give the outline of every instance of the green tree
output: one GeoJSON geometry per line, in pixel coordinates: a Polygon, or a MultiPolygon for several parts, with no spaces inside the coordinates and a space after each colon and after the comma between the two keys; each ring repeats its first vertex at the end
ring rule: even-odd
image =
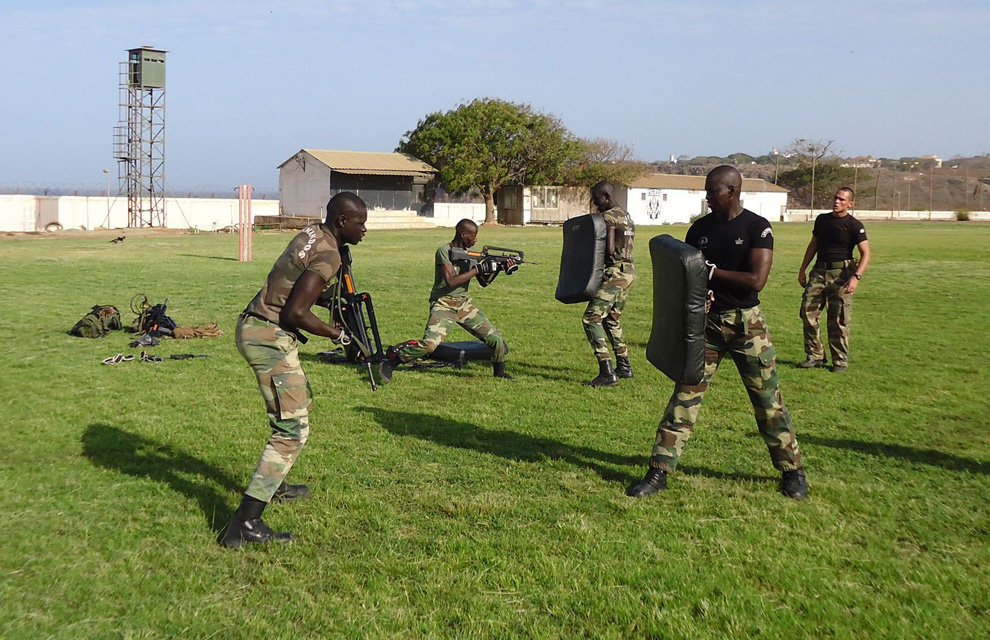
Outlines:
{"type": "Polygon", "coordinates": [[[815,140],[800,138],[791,142],[785,150],[791,162],[796,162],[796,168],[780,173],[778,184],[790,189],[791,206],[807,205],[812,209],[819,207],[825,198],[830,198],[838,188],[852,182],[854,173],[853,169],[840,167],[833,140],[815,140]]]}
{"type": "Polygon", "coordinates": [[[601,181],[608,181],[618,185],[628,185],[632,180],[645,174],[650,170],[650,165],[636,159],[630,146],[605,138],[580,139],[580,158],[565,170],[564,182],[571,185],[592,186],[601,181]]]}
{"type": "Polygon", "coordinates": [[[459,196],[476,186],[485,200],[486,210],[485,224],[495,224],[494,194],[502,186],[508,184],[545,184],[561,181],[565,166],[580,159],[580,143],[556,117],[538,112],[528,105],[513,103],[494,98],[479,98],[445,112],[432,113],[420,120],[415,129],[404,134],[396,151],[410,154],[434,166],[439,171],[439,180],[445,190],[459,196]]]}

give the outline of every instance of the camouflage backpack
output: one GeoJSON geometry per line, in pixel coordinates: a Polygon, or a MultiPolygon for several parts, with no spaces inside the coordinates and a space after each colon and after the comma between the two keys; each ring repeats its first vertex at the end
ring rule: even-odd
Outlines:
{"type": "Polygon", "coordinates": [[[121,317],[118,309],[112,305],[94,305],[91,311],[81,318],[68,332],[72,335],[90,338],[103,338],[109,331],[122,329],[121,317]]]}

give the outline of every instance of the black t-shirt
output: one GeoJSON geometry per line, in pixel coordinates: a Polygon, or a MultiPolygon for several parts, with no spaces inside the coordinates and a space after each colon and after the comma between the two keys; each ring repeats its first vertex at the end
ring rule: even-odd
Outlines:
{"type": "Polygon", "coordinates": [[[863,224],[850,214],[840,217],[836,216],[832,213],[823,213],[816,218],[812,235],[818,240],[817,256],[819,261],[838,262],[852,259],[852,249],[860,243],[868,239],[863,224]]]}
{"type": "MultiPolygon", "coordinates": [[[[686,243],[700,249],[707,260],[715,264],[717,268],[732,271],[749,271],[751,267],[749,256],[750,250],[760,248],[773,249],[773,233],[768,220],[746,209],[734,219],[723,222],[712,212],[695,222],[690,228],[685,239],[686,243]]],[[[716,312],[736,308],[749,308],[759,304],[757,290],[735,287],[717,283],[710,283],[715,298],[711,310],[716,312]]]]}

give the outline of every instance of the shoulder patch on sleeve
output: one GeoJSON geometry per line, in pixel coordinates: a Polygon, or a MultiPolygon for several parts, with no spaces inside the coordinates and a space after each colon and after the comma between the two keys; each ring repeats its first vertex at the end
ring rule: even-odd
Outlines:
{"type": "Polygon", "coordinates": [[[761,238],[765,238],[769,236],[773,237],[772,228],[768,226],[769,227],[765,228],[761,234],[761,238]]]}

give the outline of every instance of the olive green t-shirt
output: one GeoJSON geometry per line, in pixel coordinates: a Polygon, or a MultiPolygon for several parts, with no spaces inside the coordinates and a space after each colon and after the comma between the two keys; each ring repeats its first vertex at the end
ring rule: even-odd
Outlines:
{"type": "Polygon", "coordinates": [[[454,269],[456,276],[469,271],[471,267],[467,260],[452,261],[450,257],[451,243],[446,243],[438,248],[435,255],[435,280],[429,299],[431,303],[444,296],[463,297],[467,296],[469,281],[455,287],[448,286],[443,276],[443,265],[451,265],[454,269]]]}
{"type": "Polygon", "coordinates": [[[296,281],[306,271],[313,271],[325,281],[325,289],[329,287],[341,264],[341,260],[335,237],[322,225],[312,225],[305,228],[291,240],[268,274],[265,284],[244,310],[259,316],[275,324],[279,324],[279,315],[287,300],[296,281]]]}

